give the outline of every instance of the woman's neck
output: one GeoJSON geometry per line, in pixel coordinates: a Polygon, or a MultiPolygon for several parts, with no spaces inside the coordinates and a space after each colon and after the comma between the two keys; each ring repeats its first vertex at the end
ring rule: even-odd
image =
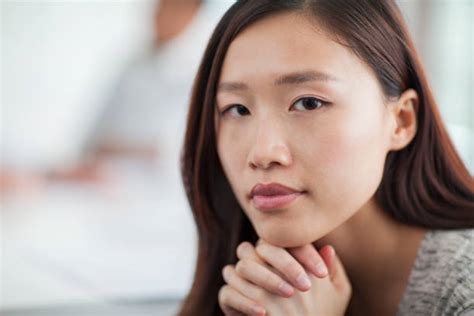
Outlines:
{"type": "Polygon", "coordinates": [[[333,245],[342,262],[351,281],[353,289],[353,296],[349,307],[348,314],[379,315],[394,315],[407,284],[409,276],[415,260],[420,243],[427,231],[418,227],[401,224],[390,217],[371,200],[350,219],[342,225],[315,243],[319,247],[328,244],[333,245]]]}

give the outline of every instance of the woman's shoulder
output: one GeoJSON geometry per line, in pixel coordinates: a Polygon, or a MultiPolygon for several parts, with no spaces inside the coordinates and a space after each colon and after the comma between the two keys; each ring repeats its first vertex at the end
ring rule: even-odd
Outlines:
{"type": "Polygon", "coordinates": [[[470,298],[474,309],[474,229],[465,229],[463,230],[432,231],[430,245],[431,250],[438,248],[438,260],[442,265],[439,267],[443,273],[446,285],[451,285],[448,289],[453,299],[460,298],[470,298]]]}
{"type": "Polygon", "coordinates": [[[474,266],[474,227],[473,229],[451,230],[433,230],[428,232],[419,249],[418,257],[421,257],[420,261],[425,261],[427,264],[441,270],[445,275],[450,275],[454,276],[468,272],[473,272],[474,266]]]}
{"type": "Polygon", "coordinates": [[[444,276],[462,273],[467,270],[473,269],[474,259],[474,228],[472,229],[446,230],[432,230],[427,232],[420,245],[413,270],[421,273],[426,272],[430,272],[431,276],[435,272],[439,270],[444,276]]]}
{"type": "Polygon", "coordinates": [[[438,256],[443,256],[438,260],[444,263],[440,268],[440,278],[443,283],[441,300],[440,305],[442,309],[442,315],[474,315],[474,229],[467,229],[463,230],[457,230],[435,231],[431,232],[432,243],[431,248],[436,247],[437,243],[440,247],[438,256]]]}
{"type": "Polygon", "coordinates": [[[436,230],[428,231],[420,246],[405,293],[399,308],[399,315],[414,315],[418,312],[424,313],[429,312],[430,315],[470,315],[474,315],[474,229],[464,229],[462,230],[436,230]]]}

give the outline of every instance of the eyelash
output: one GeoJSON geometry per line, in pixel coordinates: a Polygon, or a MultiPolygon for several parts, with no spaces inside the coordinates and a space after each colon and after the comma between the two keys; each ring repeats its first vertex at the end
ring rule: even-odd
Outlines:
{"type": "MultiPolygon", "coordinates": [[[[310,96],[305,96],[307,97],[302,97],[298,99],[293,103],[291,107],[293,107],[299,102],[303,100],[310,99],[317,100],[320,105],[318,107],[311,109],[306,109],[303,111],[311,111],[319,109],[326,106],[330,105],[330,103],[319,98],[310,96]]],[[[221,112],[221,115],[227,115],[231,110],[235,108],[237,109],[239,106],[242,107],[249,113],[248,109],[244,106],[240,104],[234,104],[229,106],[221,112]]],[[[249,114],[244,114],[247,115],[249,114]]]]}

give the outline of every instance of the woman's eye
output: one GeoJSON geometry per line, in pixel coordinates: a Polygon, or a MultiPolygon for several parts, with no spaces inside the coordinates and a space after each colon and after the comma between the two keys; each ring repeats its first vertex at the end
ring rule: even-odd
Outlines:
{"type": "Polygon", "coordinates": [[[303,97],[296,101],[293,105],[293,107],[297,110],[303,111],[306,110],[314,110],[319,108],[327,104],[327,102],[326,102],[314,97],[303,97]]]}
{"type": "Polygon", "coordinates": [[[250,113],[248,109],[244,106],[239,104],[236,104],[229,107],[222,112],[222,115],[228,115],[236,117],[247,115],[251,114],[250,113]]]}

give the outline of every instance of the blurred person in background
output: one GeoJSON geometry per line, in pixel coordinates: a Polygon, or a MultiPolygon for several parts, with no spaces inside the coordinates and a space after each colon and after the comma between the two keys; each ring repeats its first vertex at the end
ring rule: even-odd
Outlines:
{"type": "MultiPolygon", "coordinates": [[[[34,172],[25,172],[3,167],[0,176],[2,193],[20,189],[24,200],[25,187],[42,186],[45,198],[28,205],[21,203],[8,205],[5,220],[5,236],[8,241],[10,258],[28,261],[24,256],[35,256],[32,266],[57,278],[59,270],[68,276],[73,288],[79,287],[92,296],[111,298],[134,297],[173,297],[184,294],[185,289],[190,283],[195,244],[191,217],[179,174],[179,154],[184,132],[185,116],[193,79],[206,44],[221,13],[228,4],[198,0],[162,0],[156,2],[153,23],[154,36],[153,43],[141,56],[126,66],[83,145],[83,154],[74,166],[43,168],[36,168],[34,172]],[[101,195],[110,185],[114,188],[112,199],[101,195]],[[20,234],[25,228],[35,226],[34,233],[20,234]],[[171,241],[167,237],[180,231],[178,237],[171,241]],[[36,261],[47,262],[39,266],[36,261]]],[[[10,275],[6,289],[21,289],[23,270],[14,270],[19,266],[13,262],[6,265],[10,275]]],[[[9,291],[9,297],[14,297],[13,291],[9,291]]],[[[37,288],[47,288],[44,283],[37,288]]]]}
{"type": "Polygon", "coordinates": [[[107,163],[119,161],[127,161],[158,168],[162,174],[178,179],[178,170],[179,150],[184,129],[184,117],[193,77],[206,41],[210,34],[213,18],[203,0],[162,0],[157,3],[153,26],[155,35],[152,47],[140,58],[131,63],[123,72],[109,100],[91,132],[84,150],[84,159],[75,167],[49,173],[49,178],[78,181],[98,181],[107,179],[107,163]]]}
{"type": "MultiPolygon", "coordinates": [[[[125,160],[156,167],[178,178],[178,156],[184,128],[184,115],[191,87],[193,76],[197,69],[200,56],[213,25],[216,21],[215,3],[205,5],[204,0],[162,0],[156,2],[153,23],[154,41],[141,57],[137,58],[124,69],[114,88],[89,134],[83,147],[83,155],[74,166],[68,165],[64,167],[51,168],[43,172],[32,172],[4,164],[0,170],[0,191],[5,192],[43,186],[45,181],[52,180],[100,183],[108,178],[107,164],[117,160],[125,160]]],[[[6,152],[6,161],[12,160],[11,154],[6,152]]]]}
{"type": "MultiPolygon", "coordinates": [[[[115,88],[90,134],[84,148],[84,159],[75,167],[48,173],[47,178],[52,181],[67,181],[93,183],[113,188],[115,211],[102,231],[112,231],[115,247],[137,247],[149,250],[142,260],[159,261],[150,248],[162,250],[164,246],[179,247],[181,252],[170,253],[168,258],[169,266],[161,265],[161,270],[175,269],[166,273],[169,277],[185,266],[193,269],[189,264],[194,255],[194,232],[187,202],[179,174],[179,157],[184,135],[187,106],[190,96],[192,83],[207,42],[216,23],[222,6],[200,0],[162,0],[157,3],[153,25],[155,36],[153,44],[145,54],[128,65],[121,75],[115,88]],[[171,243],[161,239],[175,233],[180,235],[171,243]],[[184,260],[180,263],[176,263],[179,257],[184,260]]],[[[187,271],[175,282],[159,284],[158,287],[176,290],[186,277],[187,271]]],[[[145,275],[150,272],[143,271],[139,274],[145,275]]]]}

